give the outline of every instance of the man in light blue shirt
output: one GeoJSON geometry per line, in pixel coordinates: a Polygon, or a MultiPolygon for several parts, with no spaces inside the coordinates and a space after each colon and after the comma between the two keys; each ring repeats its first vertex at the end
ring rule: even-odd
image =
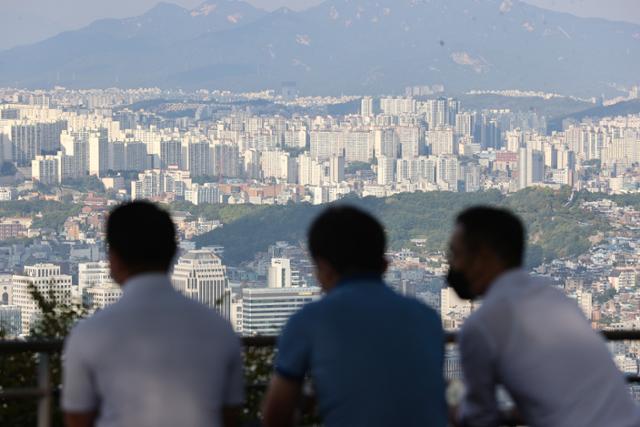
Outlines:
{"type": "Polygon", "coordinates": [[[123,295],[119,301],[78,324],[65,343],[62,403],[68,427],[211,427],[236,425],[239,409],[243,402],[243,379],[240,343],[229,323],[214,311],[181,295],[173,288],[168,275],[176,249],[175,229],[168,214],[147,202],[133,202],[118,207],[109,216],[107,224],[107,239],[112,278],[123,287],[123,295]]]}
{"type": "Polygon", "coordinates": [[[431,309],[416,300],[404,297],[391,290],[381,279],[386,268],[384,231],[378,222],[366,213],[350,207],[335,207],[327,210],[314,222],[309,233],[309,248],[317,269],[317,277],[327,295],[320,301],[308,304],[290,319],[280,336],[274,374],[264,404],[264,422],[267,427],[293,425],[295,411],[305,376],[311,376],[323,424],[329,427],[435,426],[444,427],[448,418],[444,396],[443,357],[444,336],[439,316],[431,309]]]}

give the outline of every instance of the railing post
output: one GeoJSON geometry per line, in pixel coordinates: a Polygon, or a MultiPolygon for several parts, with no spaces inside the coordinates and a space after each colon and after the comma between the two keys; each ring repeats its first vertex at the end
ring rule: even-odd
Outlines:
{"type": "Polygon", "coordinates": [[[50,371],[49,354],[42,352],[37,354],[38,365],[37,370],[38,384],[38,388],[42,394],[41,395],[38,401],[38,416],[37,427],[51,427],[52,419],[52,393],[50,371]]]}

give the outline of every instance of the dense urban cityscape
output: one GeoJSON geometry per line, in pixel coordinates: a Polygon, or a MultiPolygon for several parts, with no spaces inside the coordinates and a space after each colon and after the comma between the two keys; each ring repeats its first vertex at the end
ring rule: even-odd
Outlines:
{"type": "MultiPolygon", "coordinates": [[[[608,224],[608,230],[589,237],[589,245],[573,256],[541,260],[531,267],[536,274],[549,277],[578,303],[595,329],[637,329],[640,325],[638,286],[640,258],[640,203],[621,203],[616,197],[638,193],[640,186],[640,114],[562,120],[559,130],[550,130],[549,118],[538,112],[495,108],[479,110],[468,109],[460,99],[442,96],[443,87],[408,88],[404,97],[298,97],[295,86],[287,83],[279,92],[237,93],[201,90],[193,93],[162,91],[158,89],[29,91],[6,89],[0,90],[0,149],[2,168],[0,243],[1,294],[0,319],[6,337],[26,337],[40,315],[31,287],[64,305],[84,305],[92,313],[118,300],[122,290],[110,279],[103,240],[103,223],[109,208],[124,200],[149,199],[169,206],[181,237],[181,252],[171,276],[175,287],[190,297],[216,308],[242,335],[277,335],[289,316],[306,303],[321,297],[304,244],[276,239],[256,253],[246,254],[242,262],[225,263],[226,246],[197,244],[198,239],[224,229],[226,219],[206,214],[207,206],[317,205],[351,197],[387,198],[403,193],[443,192],[468,193],[496,191],[505,196],[519,191],[566,192],[578,211],[608,224]],[[593,194],[590,200],[577,194],[593,194]]],[[[460,300],[442,281],[447,265],[443,247],[433,250],[424,237],[417,234],[387,253],[392,264],[386,280],[400,292],[420,299],[440,312],[445,329],[456,330],[473,309],[472,303],[460,300]]],[[[622,371],[637,375],[640,345],[624,342],[611,348],[622,371]]],[[[517,97],[552,99],[559,95],[512,92],[499,94],[504,100],[517,97]]],[[[636,86],[626,100],[639,98],[636,86]]],[[[581,101],[602,105],[602,100],[581,101]]]]}
{"type": "Polygon", "coordinates": [[[634,1],[501,0],[142,0],[128,1],[68,0],[51,5],[44,0],[8,1],[0,7],[0,425],[51,427],[261,425],[489,427],[499,425],[632,427],[640,423],[640,11],[634,1]]]}

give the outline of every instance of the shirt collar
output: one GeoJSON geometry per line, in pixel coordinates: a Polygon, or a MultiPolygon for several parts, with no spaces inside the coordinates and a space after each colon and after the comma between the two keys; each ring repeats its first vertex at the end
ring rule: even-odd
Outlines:
{"type": "Polygon", "coordinates": [[[506,294],[514,290],[514,287],[525,282],[530,278],[528,274],[523,268],[514,268],[506,271],[499,275],[493,282],[489,288],[484,298],[485,300],[498,297],[506,294]]]}
{"type": "Polygon", "coordinates": [[[125,282],[122,287],[123,289],[123,295],[134,295],[151,293],[172,288],[171,282],[167,274],[161,273],[143,273],[132,277],[125,282]]]}

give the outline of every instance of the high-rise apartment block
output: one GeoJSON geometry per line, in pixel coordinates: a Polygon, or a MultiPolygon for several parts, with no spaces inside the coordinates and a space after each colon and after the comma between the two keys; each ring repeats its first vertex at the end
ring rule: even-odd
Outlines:
{"type": "Polygon", "coordinates": [[[61,168],[61,160],[59,156],[53,155],[38,155],[31,161],[32,171],[32,178],[37,181],[45,185],[56,185],[60,183],[62,179],[61,168]]]}
{"type": "Polygon", "coordinates": [[[272,258],[268,271],[268,288],[287,288],[292,286],[292,272],[290,259],[284,258],[272,258]]]}

